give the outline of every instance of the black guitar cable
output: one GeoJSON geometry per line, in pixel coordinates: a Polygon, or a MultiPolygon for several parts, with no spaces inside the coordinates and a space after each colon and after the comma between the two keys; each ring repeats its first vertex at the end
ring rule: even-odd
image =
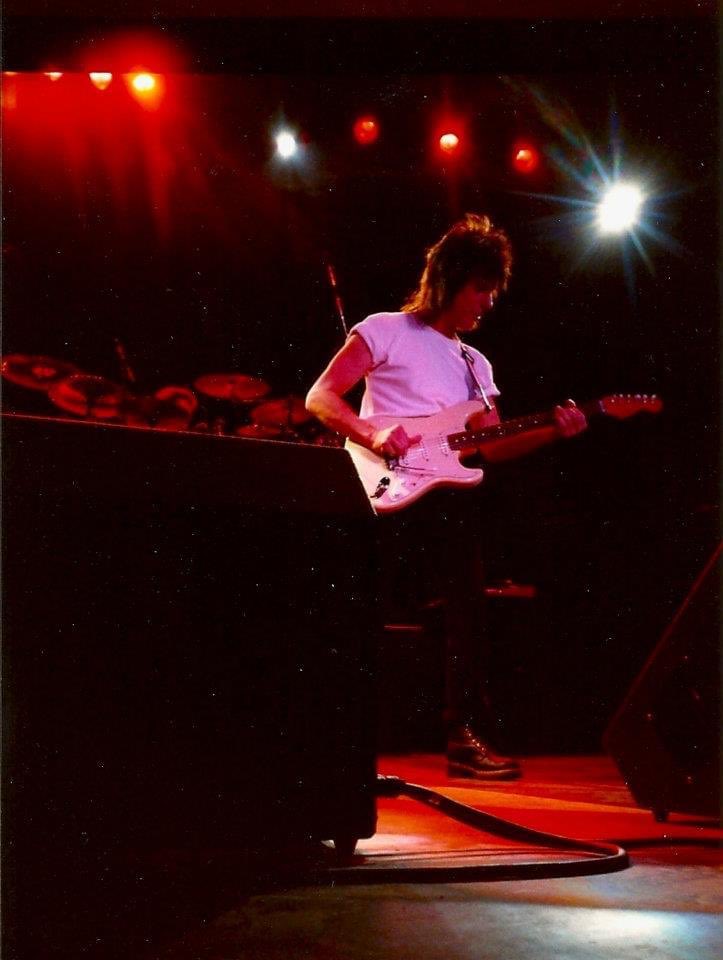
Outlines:
{"type": "Polygon", "coordinates": [[[399,777],[377,776],[377,795],[387,797],[408,796],[466,825],[496,836],[561,851],[576,851],[576,858],[549,861],[533,860],[520,863],[445,866],[363,867],[333,867],[327,871],[328,880],[336,884],[399,883],[450,883],[581,876],[618,872],[630,866],[627,851],[612,841],[574,839],[531,829],[479,810],[424,787],[406,782],[399,777]]]}

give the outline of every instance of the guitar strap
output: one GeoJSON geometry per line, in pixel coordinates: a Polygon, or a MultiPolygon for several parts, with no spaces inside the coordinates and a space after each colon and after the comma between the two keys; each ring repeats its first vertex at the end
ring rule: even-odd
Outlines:
{"type": "Polygon", "coordinates": [[[488,411],[493,409],[491,404],[474,368],[474,359],[469,352],[464,344],[460,342],[460,346],[461,354],[466,363],[474,384],[479,392],[479,396],[488,411]]]}

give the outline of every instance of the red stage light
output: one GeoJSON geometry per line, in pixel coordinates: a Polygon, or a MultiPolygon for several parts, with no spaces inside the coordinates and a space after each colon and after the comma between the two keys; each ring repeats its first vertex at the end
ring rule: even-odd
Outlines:
{"type": "Polygon", "coordinates": [[[110,84],[113,78],[113,74],[109,72],[90,72],[89,77],[92,83],[100,90],[105,90],[110,84]]]}
{"type": "Polygon", "coordinates": [[[138,73],[131,76],[131,84],[135,91],[139,93],[148,93],[154,90],[157,84],[155,77],[151,74],[147,73],[138,73]]]}
{"type": "Polygon", "coordinates": [[[539,165],[540,159],[540,155],[536,148],[529,144],[525,143],[519,143],[514,146],[512,162],[515,169],[518,173],[529,174],[535,171],[539,165]]]}
{"type": "Polygon", "coordinates": [[[64,74],[62,72],[54,71],[46,71],[44,75],[54,82],[61,78],[64,74]]]}
{"type": "Polygon", "coordinates": [[[154,110],[158,107],[165,93],[165,82],[162,74],[137,70],[123,76],[131,94],[145,109],[154,110]]]}
{"type": "Polygon", "coordinates": [[[353,136],[360,145],[368,145],[374,143],[379,138],[380,128],[378,122],[373,116],[363,116],[356,120],[353,126],[353,136]]]}
{"type": "Polygon", "coordinates": [[[455,133],[450,131],[442,134],[439,138],[439,147],[442,152],[449,156],[451,156],[457,152],[460,146],[460,137],[455,133]]]}

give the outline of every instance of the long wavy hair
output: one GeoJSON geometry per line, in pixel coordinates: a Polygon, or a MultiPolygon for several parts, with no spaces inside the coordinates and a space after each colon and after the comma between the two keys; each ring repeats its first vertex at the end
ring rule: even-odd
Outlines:
{"type": "Polygon", "coordinates": [[[455,223],[439,241],[427,250],[425,267],[417,287],[401,308],[403,312],[415,312],[425,323],[431,323],[452,301],[461,288],[471,280],[478,280],[499,291],[506,290],[511,275],[512,259],[511,244],[505,232],[495,227],[487,216],[467,213],[462,220],[455,223]]]}

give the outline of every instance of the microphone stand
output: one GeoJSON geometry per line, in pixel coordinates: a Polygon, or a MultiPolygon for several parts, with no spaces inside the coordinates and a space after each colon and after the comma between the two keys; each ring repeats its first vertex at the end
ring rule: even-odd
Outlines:
{"type": "Polygon", "coordinates": [[[347,337],[349,332],[344,313],[343,304],[338,289],[335,271],[332,263],[328,259],[326,262],[326,270],[327,276],[334,300],[334,304],[337,316],[340,322],[345,338],[347,337]]]}
{"type": "Polygon", "coordinates": [[[130,365],[125,347],[118,337],[113,337],[114,349],[117,357],[122,378],[129,387],[134,388],[136,384],[136,378],[135,373],[130,365]]]}

